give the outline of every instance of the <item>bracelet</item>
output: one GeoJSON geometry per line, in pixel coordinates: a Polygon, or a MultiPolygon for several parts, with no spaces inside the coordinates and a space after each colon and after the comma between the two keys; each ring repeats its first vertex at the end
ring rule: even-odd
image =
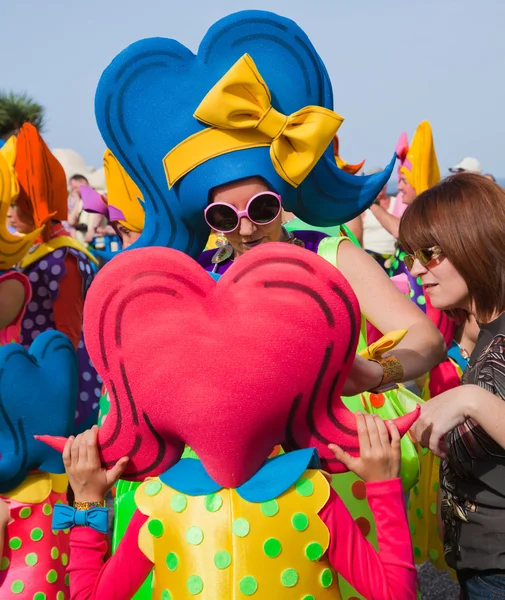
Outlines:
{"type": "Polygon", "coordinates": [[[95,508],[106,508],[106,502],[107,501],[103,500],[102,501],[94,502],[84,502],[74,501],[73,506],[76,510],[81,511],[86,511],[95,508]]]}
{"type": "Polygon", "coordinates": [[[401,363],[393,354],[385,354],[376,359],[369,359],[377,363],[383,368],[383,376],[379,385],[375,388],[369,390],[369,392],[378,394],[398,388],[397,383],[403,381],[404,371],[401,363]]]}

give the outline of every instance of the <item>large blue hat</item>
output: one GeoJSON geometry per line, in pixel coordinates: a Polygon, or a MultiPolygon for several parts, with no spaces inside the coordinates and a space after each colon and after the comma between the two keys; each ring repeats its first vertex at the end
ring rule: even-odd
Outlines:
{"type": "Polygon", "coordinates": [[[196,257],[203,249],[209,233],[203,214],[209,200],[209,191],[216,186],[253,176],[260,176],[283,198],[283,207],[311,225],[329,226],[346,222],[363,212],[373,201],[390,176],[395,160],[381,173],[366,177],[348,175],[336,166],[331,143],[302,184],[295,188],[279,176],[272,163],[268,147],[241,149],[209,159],[192,170],[169,189],[163,161],[167,153],[190,136],[208,127],[193,116],[205,96],[242,56],[249,54],[271,93],[273,108],[287,116],[311,104],[333,110],[332,88],[326,68],[305,33],[292,21],[272,13],[260,11],[244,11],[226,17],[212,26],[202,41],[196,55],[176,40],[159,38],[147,39],[134,43],[118,55],[102,75],[96,92],[95,107],[98,126],[107,145],[139,187],[145,200],[146,218],[144,233],[133,248],[157,245],[172,247],[196,257]]]}

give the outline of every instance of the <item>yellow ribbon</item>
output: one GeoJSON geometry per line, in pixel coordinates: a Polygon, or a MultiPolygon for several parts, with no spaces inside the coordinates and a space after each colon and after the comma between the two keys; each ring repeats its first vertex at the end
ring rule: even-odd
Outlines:
{"type": "Polygon", "coordinates": [[[397,346],[404,338],[408,331],[406,330],[399,330],[390,332],[382,337],[378,340],[359,353],[362,357],[368,360],[375,360],[380,358],[385,354],[397,346]]]}
{"type": "Polygon", "coordinates": [[[163,160],[169,188],[190,171],[210,159],[228,153],[249,148],[270,146],[270,156],[275,169],[282,178],[294,187],[299,186],[319,160],[330,143],[343,121],[342,117],[330,110],[319,106],[308,106],[288,116],[284,115],[272,107],[270,92],[251,57],[245,53],[208,93],[194,114],[195,118],[208,125],[208,128],[189,137],[169,152],[163,160]]]}

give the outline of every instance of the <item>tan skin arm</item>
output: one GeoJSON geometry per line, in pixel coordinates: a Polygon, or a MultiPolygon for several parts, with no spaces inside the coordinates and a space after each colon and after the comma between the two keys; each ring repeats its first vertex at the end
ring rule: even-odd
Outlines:
{"type": "Polygon", "coordinates": [[[0,329],[5,328],[13,322],[19,314],[23,307],[25,300],[25,290],[23,285],[19,280],[9,279],[0,284],[0,329]]]}
{"type": "Polygon", "coordinates": [[[397,217],[391,214],[381,206],[378,204],[373,204],[370,208],[371,211],[385,230],[389,232],[395,239],[399,239],[399,231],[400,219],[397,217]]]}
{"type": "Polygon", "coordinates": [[[384,334],[394,330],[405,329],[409,332],[394,350],[394,354],[402,364],[404,372],[404,381],[412,380],[426,373],[434,366],[445,359],[446,350],[443,338],[436,327],[420,309],[397,289],[379,265],[365,252],[351,243],[345,242],[340,244],[338,251],[338,267],[352,287],[359,301],[362,314],[380,331],[384,334]]]}
{"type": "Polygon", "coordinates": [[[362,216],[360,215],[346,224],[346,225],[354,235],[362,247],[363,245],[363,223],[362,216]]]}

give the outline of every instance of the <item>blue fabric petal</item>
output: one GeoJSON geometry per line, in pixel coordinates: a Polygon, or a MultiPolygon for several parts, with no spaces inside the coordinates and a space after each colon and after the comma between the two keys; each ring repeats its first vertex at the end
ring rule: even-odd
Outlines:
{"type": "Polygon", "coordinates": [[[469,359],[465,359],[461,354],[460,348],[456,342],[453,342],[448,352],[448,357],[455,361],[462,370],[466,370],[465,369],[468,363],[469,359]]]}
{"type": "Polygon", "coordinates": [[[90,527],[101,533],[106,534],[108,531],[108,508],[98,507],[87,510],[78,510],[65,504],[55,504],[54,509],[52,523],[52,529],[56,531],[67,529],[78,526],[90,527]]]}
{"type": "Polygon", "coordinates": [[[283,493],[298,480],[307,468],[320,468],[319,456],[316,449],[309,448],[281,455],[267,461],[263,467],[250,479],[236,490],[239,495],[245,500],[255,503],[264,502],[278,497],[283,493]]]}
{"type": "Polygon", "coordinates": [[[160,480],[165,484],[182,493],[192,496],[204,495],[214,493],[222,489],[222,486],[215,482],[207,473],[200,460],[189,458],[184,458],[177,463],[160,476],[160,480]]]}
{"type": "MultiPolygon", "coordinates": [[[[278,497],[297,481],[307,468],[320,469],[319,457],[315,449],[310,448],[284,454],[268,460],[251,479],[236,489],[237,493],[245,500],[256,503],[264,502],[278,497]]],[[[194,459],[187,458],[181,460],[159,477],[162,482],[181,493],[193,496],[197,496],[215,493],[223,487],[213,480],[206,471],[201,461],[194,459]]]]}

